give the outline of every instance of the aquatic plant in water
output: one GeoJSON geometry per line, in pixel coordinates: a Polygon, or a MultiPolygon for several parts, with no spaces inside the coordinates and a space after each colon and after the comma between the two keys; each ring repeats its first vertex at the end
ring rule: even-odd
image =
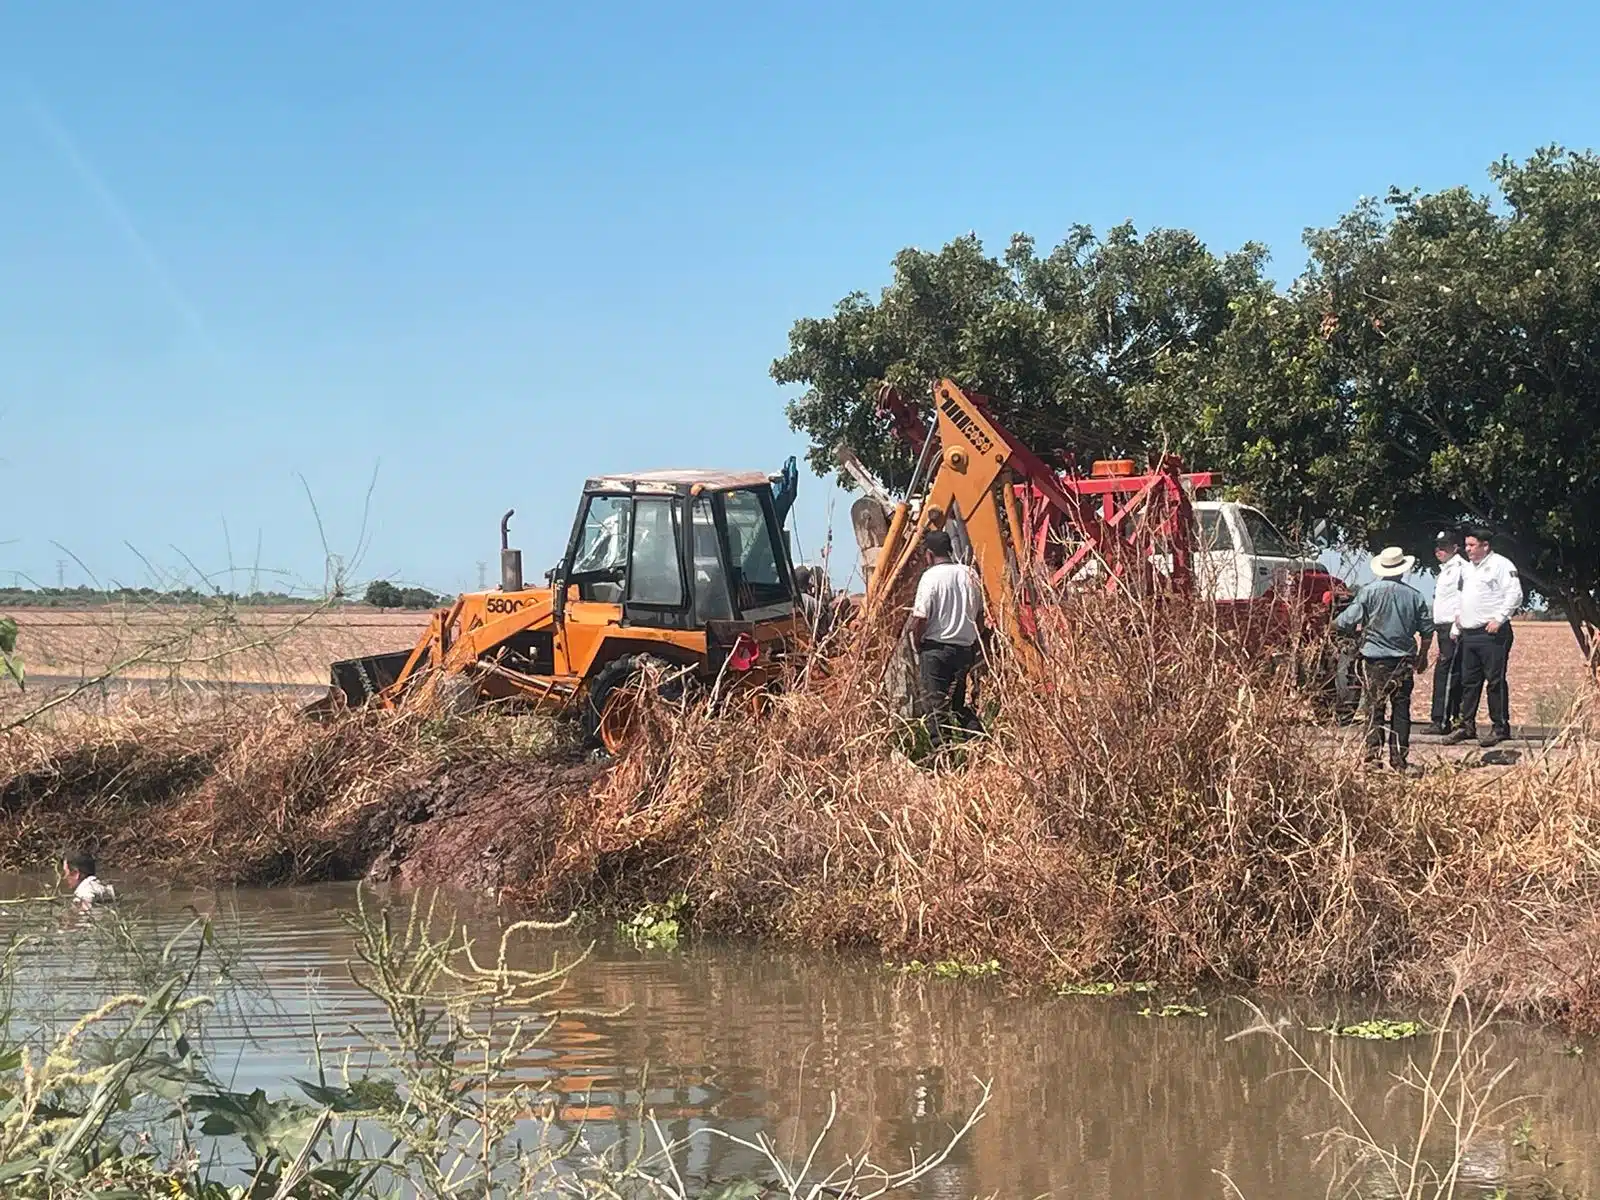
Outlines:
{"type": "Polygon", "coordinates": [[[646,903],[628,920],[619,922],[618,933],[639,948],[654,949],[676,949],[682,933],[680,919],[687,907],[687,897],[681,891],[662,903],[646,903]]]}
{"type": "Polygon", "coordinates": [[[1002,969],[998,960],[992,959],[977,963],[966,963],[953,959],[925,963],[918,960],[911,960],[894,968],[903,974],[912,975],[926,974],[935,978],[948,979],[975,978],[987,978],[997,976],[1002,969]]]}

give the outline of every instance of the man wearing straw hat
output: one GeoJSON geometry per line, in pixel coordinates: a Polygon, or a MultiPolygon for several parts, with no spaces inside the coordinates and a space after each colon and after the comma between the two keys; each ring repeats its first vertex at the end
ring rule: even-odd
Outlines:
{"type": "Polygon", "coordinates": [[[1361,587],[1335,622],[1337,628],[1345,632],[1361,631],[1360,653],[1363,659],[1367,710],[1365,736],[1367,763],[1378,763],[1387,728],[1390,766],[1399,771],[1409,771],[1410,709],[1414,677],[1425,670],[1434,627],[1427,600],[1402,579],[1415,567],[1415,559],[1397,547],[1387,547],[1369,561],[1375,579],[1361,587]]]}

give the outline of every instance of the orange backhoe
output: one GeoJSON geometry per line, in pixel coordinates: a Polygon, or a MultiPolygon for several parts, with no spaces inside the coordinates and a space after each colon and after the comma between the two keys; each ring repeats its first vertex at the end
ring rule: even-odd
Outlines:
{"type": "Polygon", "coordinates": [[[673,469],[587,479],[564,556],[541,587],[526,586],[520,551],[509,547],[509,511],[501,521],[501,587],[494,591],[462,594],[449,608],[435,611],[425,632],[411,649],[333,663],[329,696],[311,707],[316,714],[358,705],[457,712],[485,702],[550,711],[577,709],[587,740],[614,752],[626,740],[636,688],[647,685],[675,697],[690,678],[745,688],[769,682],[808,632],[775,498],[775,480],[764,473],[673,469]]]}

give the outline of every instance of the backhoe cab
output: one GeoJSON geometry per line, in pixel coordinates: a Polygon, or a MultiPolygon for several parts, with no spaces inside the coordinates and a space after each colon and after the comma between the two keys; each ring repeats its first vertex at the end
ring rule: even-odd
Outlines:
{"type": "Polygon", "coordinates": [[[646,684],[675,697],[691,679],[746,686],[764,684],[806,631],[774,492],[775,480],[760,472],[663,470],[587,480],[564,557],[546,576],[546,586],[529,588],[522,579],[521,554],[509,547],[508,512],[502,522],[502,582],[499,591],[462,594],[449,609],[439,609],[413,649],[333,663],[330,696],[319,708],[361,705],[459,711],[487,701],[552,711],[578,709],[586,738],[615,752],[627,738],[633,696],[646,684]]]}

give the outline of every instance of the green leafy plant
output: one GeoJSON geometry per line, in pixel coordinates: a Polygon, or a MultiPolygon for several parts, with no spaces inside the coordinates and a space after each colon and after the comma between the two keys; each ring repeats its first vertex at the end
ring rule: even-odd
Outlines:
{"type": "Polygon", "coordinates": [[[676,949],[683,933],[681,920],[688,907],[687,895],[678,892],[661,903],[646,903],[631,918],[618,923],[619,934],[638,947],[646,949],[676,949]]]}
{"type": "Polygon", "coordinates": [[[1110,981],[1096,981],[1061,984],[1056,990],[1058,995],[1067,996],[1104,996],[1134,994],[1148,994],[1154,992],[1156,985],[1153,981],[1123,982],[1110,981]]]}
{"type": "Polygon", "coordinates": [[[943,960],[927,963],[915,960],[899,965],[896,969],[903,974],[913,975],[926,974],[932,977],[944,979],[985,978],[997,976],[1002,969],[998,960],[990,959],[979,963],[964,963],[957,960],[943,960]]]}
{"type": "Polygon", "coordinates": [[[1162,1005],[1159,1009],[1148,1007],[1139,1010],[1139,1016],[1163,1018],[1205,1018],[1209,1016],[1209,1010],[1202,1006],[1175,1002],[1162,1005]]]}
{"type": "Polygon", "coordinates": [[[1337,1023],[1310,1027],[1311,1032],[1325,1033],[1335,1037],[1375,1040],[1402,1040],[1411,1038],[1429,1030],[1425,1023],[1415,1020],[1398,1020],[1383,1018],[1374,1018],[1364,1021],[1341,1025],[1337,1023]]]}

